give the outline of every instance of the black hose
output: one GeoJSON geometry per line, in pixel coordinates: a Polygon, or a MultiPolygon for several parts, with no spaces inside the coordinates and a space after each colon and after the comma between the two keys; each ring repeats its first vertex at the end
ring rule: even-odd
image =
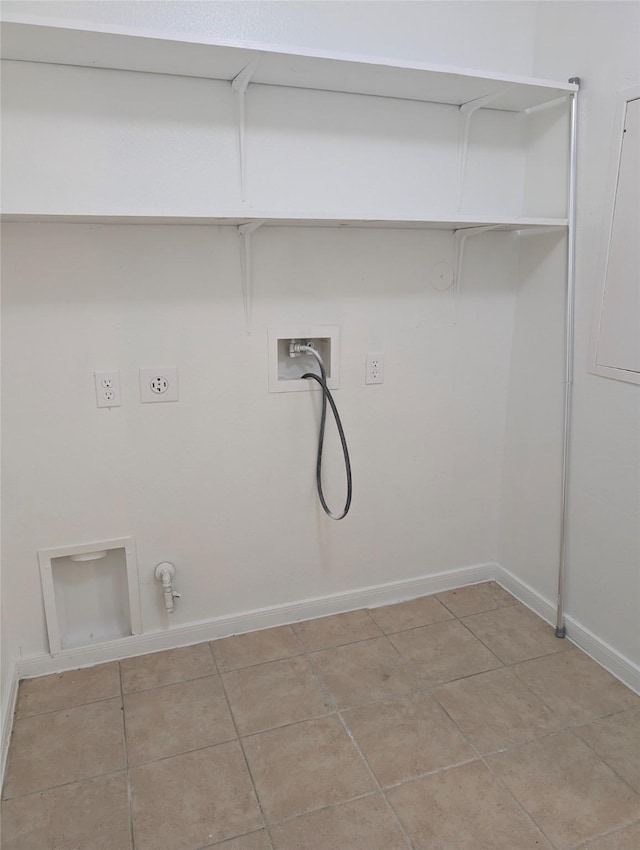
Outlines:
{"type": "Polygon", "coordinates": [[[316,466],[316,483],[318,496],[324,511],[331,518],[335,520],[342,520],[349,512],[352,496],[352,478],[349,454],[345,435],[336,405],[326,382],[326,374],[321,361],[319,361],[322,377],[312,373],[306,373],[302,375],[302,379],[312,379],[320,385],[323,394],[316,466]],[[347,494],[343,511],[339,515],[332,513],[326,502],[323,494],[321,477],[323,448],[326,422],[326,417],[327,399],[332,410],[338,431],[344,456],[347,484],[347,494]]]}

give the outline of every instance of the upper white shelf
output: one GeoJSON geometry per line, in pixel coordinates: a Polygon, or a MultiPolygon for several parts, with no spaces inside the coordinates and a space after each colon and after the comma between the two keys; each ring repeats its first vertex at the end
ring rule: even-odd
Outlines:
{"type": "Polygon", "coordinates": [[[293,216],[289,213],[259,212],[220,216],[118,215],[19,214],[4,212],[0,218],[4,222],[42,223],[145,224],[199,224],[225,226],[238,226],[258,221],[265,226],[288,227],[338,227],[459,230],[477,227],[487,227],[507,231],[535,228],[567,227],[567,218],[501,217],[484,216],[480,217],[448,217],[440,218],[436,215],[418,219],[414,218],[357,216],[339,218],[314,214],[304,214],[293,216]]]}
{"type": "Polygon", "coordinates": [[[253,83],[388,97],[446,104],[460,105],[491,95],[490,108],[518,112],[553,100],[578,90],[573,84],[401,61],[327,52],[316,52],[245,42],[213,41],[144,33],[131,29],[105,29],[30,23],[5,15],[1,27],[1,52],[4,59],[160,73],[230,81],[257,58],[257,65],[251,76],[253,83]]]}

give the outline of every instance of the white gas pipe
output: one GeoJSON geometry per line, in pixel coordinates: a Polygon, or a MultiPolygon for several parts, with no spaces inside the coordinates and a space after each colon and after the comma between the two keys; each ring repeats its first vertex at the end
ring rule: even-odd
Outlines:
{"type": "Polygon", "coordinates": [[[169,562],[162,562],[155,567],[155,578],[162,583],[165,606],[166,611],[172,614],[175,610],[174,600],[181,597],[181,594],[173,590],[173,586],[172,582],[176,571],[175,566],[169,562]]]}

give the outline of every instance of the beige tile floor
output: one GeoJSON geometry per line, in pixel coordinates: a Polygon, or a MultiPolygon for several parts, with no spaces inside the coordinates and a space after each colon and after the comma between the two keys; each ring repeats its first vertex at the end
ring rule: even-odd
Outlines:
{"type": "Polygon", "coordinates": [[[586,850],[637,850],[640,845],[640,699],[566,640],[558,641],[548,626],[492,582],[378,609],[353,612],[22,682],[3,793],[2,850],[258,850],[540,850],[559,847],[586,850]]]}

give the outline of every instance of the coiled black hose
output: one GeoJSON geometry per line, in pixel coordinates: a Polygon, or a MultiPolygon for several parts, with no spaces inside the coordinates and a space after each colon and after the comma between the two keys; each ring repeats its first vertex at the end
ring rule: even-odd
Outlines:
{"type": "Polygon", "coordinates": [[[321,376],[311,373],[302,374],[303,379],[313,380],[319,384],[323,393],[316,465],[316,485],[319,499],[324,511],[331,519],[340,520],[347,516],[350,508],[352,497],[352,477],[350,459],[345,434],[336,405],[326,382],[326,373],[322,359],[315,350],[309,350],[317,359],[321,372],[321,376]],[[341,443],[344,457],[347,483],[347,494],[344,508],[340,514],[334,514],[330,509],[324,497],[322,486],[322,458],[326,423],[327,401],[330,405],[333,413],[341,443]]]}

